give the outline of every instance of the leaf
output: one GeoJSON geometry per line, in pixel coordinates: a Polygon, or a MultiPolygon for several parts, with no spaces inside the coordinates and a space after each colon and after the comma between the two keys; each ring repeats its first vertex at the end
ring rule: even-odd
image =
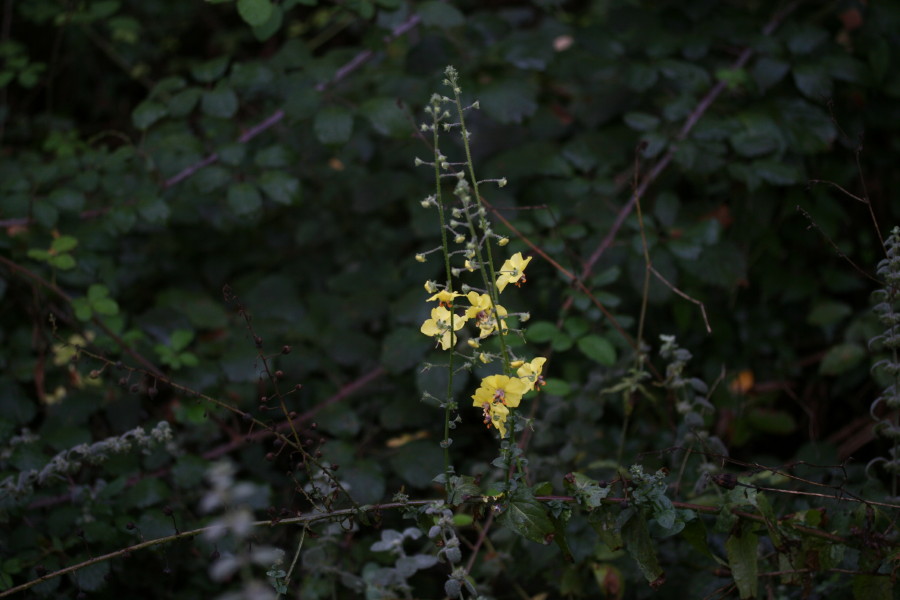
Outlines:
{"type": "Polygon", "coordinates": [[[381,353],[381,363],[390,373],[399,373],[411,368],[420,362],[425,354],[432,345],[429,339],[421,334],[417,329],[402,327],[394,329],[384,340],[381,353]]]}
{"type": "Polygon", "coordinates": [[[108,288],[104,285],[100,284],[91,284],[88,289],[87,294],[87,298],[89,302],[93,304],[93,303],[101,300],[109,296],[109,292],[108,288]]]}
{"type": "Polygon", "coordinates": [[[726,567],[728,564],[712,551],[709,546],[706,527],[702,519],[697,518],[686,523],[680,534],[696,551],[726,567]]]}
{"type": "Polygon", "coordinates": [[[207,61],[195,66],[191,67],[191,73],[195,80],[201,83],[211,83],[221,78],[225,73],[229,64],[230,59],[227,55],[207,61]]]}
{"type": "Polygon", "coordinates": [[[633,111],[625,114],[623,117],[624,122],[632,129],[639,131],[649,131],[657,128],[660,122],[659,118],[651,114],[647,113],[633,111]]]}
{"type": "Polygon", "coordinates": [[[581,473],[574,472],[564,478],[565,485],[571,492],[578,502],[587,508],[592,509],[602,506],[602,500],[608,496],[611,490],[610,486],[601,486],[594,480],[581,473]]]}
{"type": "Polygon", "coordinates": [[[531,116],[537,111],[536,88],[523,80],[502,80],[494,82],[483,88],[479,94],[479,102],[485,113],[499,123],[505,124],[520,123],[526,118],[531,116]]]}
{"type": "Polygon", "coordinates": [[[194,338],[194,332],[190,330],[179,329],[172,332],[169,341],[169,346],[177,352],[179,352],[187,347],[194,338]]]}
{"type": "Polygon", "coordinates": [[[529,325],[526,332],[526,336],[529,341],[538,344],[542,344],[548,342],[561,333],[553,323],[546,321],[538,321],[529,325]]]}
{"type": "Polygon", "coordinates": [[[507,506],[498,519],[501,524],[531,541],[543,544],[548,544],[554,531],[554,527],[542,504],[536,500],[527,488],[520,488],[513,493],[507,506]]]}
{"type": "Polygon", "coordinates": [[[481,495],[481,490],[473,476],[451,476],[447,502],[451,506],[457,506],[461,504],[471,497],[475,497],[481,495]]]}
{"type": "Polygon", "coordinates": [[[823,301],[814,306],[807,318],[807,323],[818,326],[826,326],[836,324],[854,312],[850,305],[842,302],[832,301],[823,301]]]}
{"type": "Polygon", "coordinates": [[[465,21],[463,14],[456,8],[448,3],[433,0],[429,0],[418,5],[417,11],[424,25],[429,26],[437,26],[445,29],[462,25],[465,21]]]}
{"type": "Polygon", "coordinates": [[[332,106],[324,109],[317,113],[314,119],[313,128],[316,135],[320,142],[324,144],[343,144],[349,139],[353,128],[353,117],[349,112],[339,107],[332,106]]]}
{"type": "Polygon", "coordinates": [[[794,67],[793,74],[794,81],[798,89],[806,96],[815,101],[820,102],[829,97],[832,92],[832,80],[824,68],[819,64],[802,64],[794,67]]]}
{"type": "Polygon", "coordinates": [[[257,27],[267,22],[272,14],[273,8],[271,0],[237,0],[237,9],[240,16],[246,23],[252,27],[257,27]]]}
{"type": "Polygon", "coordinates": [[[262,205],[262,199],[256,187],[250,183],[242,182],[233,185],[229,187],[227,197],[227,202],[229,206],[237,216],[242,216],[252,214],[258,211],[262,205]]]}
{"type": "Polygon", "coordinates": [[[386,98],[372,98],[361,105],[359,112],[368,119],[375,130],[381,135],[398,138],[410,135],[411,127],[406,115],[396,102],[386,98]]]}
{"type": "Polygon", "coordinates": [[[62,253],[72,251],[78,244],[78,239],[74,237],[65,235],[55,239],[51,244],[51,251],[57,253],[62,253]]]}
{"type": "Polygon", "coordinates": [[[137,129],[141,130],[145,130],[162,118],[166,116],[167,112],[167,108],[162,104],[153,100],[146,100],[137,105],[132,114],[132,122],[137,129]]]}
{"type": "Polygon", "coordinates": [[[766,433],[778,435],[786,435],[792,433],[796,430],[796,421],[792,415],[785,411],[777,409],[758,407],[753,407],[747,414],[748,422],[755,428],[766,433]]]}
{"type": "Polygon", "coordinates": [[[104,587],[107,583],[106,578],[110,571],[110,565],[109,561],[102,561],[79,569],[69,576],[75,583],[78,588],[90,592],[98,591],[104,587]]]}
{"type": "Polygon", "coordinates": [[[757,556],[758,536],[752,532],[751,525],[743,524],[726,540],[725,547],[729,565],[741,599],[756,597],[758,582],[758,569],[757,556]]]}
{"type": "Polygon", "coordinates": [[[238,104],[238,100],[236,92],[221,81],[214,89],[203,92],[202,101],[202,109],[204,113],[212,117],[225,118],[231,118],[237,112],[238,104]]]}
{"type": "Polygon", "coordinates": [[[272,200],[280,204],[287,205],[291,205],[298,198],[300,189],[300,184],[299,180],[279,171],[266,171],[260,176],[259,185],[263,192],[272,200]]]}
{"type": "Polygon", "coordinates": [[[119,313],[119,308],[117,302],[110,298],[103,298],[91,303],[91,307],[92,311],[105,316],[114,316],[119,313]]]}
{"type": "Polygon", "coordinates": [[[253,27],[253,33],[257,40],[262,42],[268,40],[280,30],[283,23],[283,11],[282,6],[274,5],[268,19],[260,25],[253,27]]]}
{"type": "Polygon", "coordinates": [[[56,256],[51,256],[48,262],[54,267],[61,270],[69,270],[75,268],[76,264],[76,260],[69,254],[63,254],[56,256]]]}
{"type": "Polygon", "coordinates": [[[752,167],[755,173],[765,181],[774,185],[784,186],[797,184],[804,179],[802,171],[799,167],[774,160],[766,159],[764,160],[757,160],[752,163],[752,167]]]}
{"type": "Polygon", "coordinates": [[[783,79],[790,69],[789,63],[768,57],[760,57],[756,62],[751,70],[752,75],[761,91],[765,91],[770,87],[783,79]]]}
{"type": "Polygon", "coordinates": [[[655,552],[654,544],[650,537],[645,518],[639,511],[632,509],[627,509],[633,512],[621,528],[621,536],[625,549],[635,560],[648,582],[655,586],[661,584],[664,580],[664,572],[660,565],[655,552]]]}
{"type": "Polygon", "coordinates": [[[90,305],[86,299],[82,298],[77,298],[72,301],[72,305],[75,312],[75,316],[81,321],[85,322],[90,320],[93,315],[90,305]]]}
{"type": "Polygon", "coordinates": [[[396,454],[390,459],[391,466],[398,476],[409,486],[425,489],[431,486],[435,474],[443,471],[443,451],[435,441],[416,440],[400,447],[396,454]]]}
{"type": "Polygon", "coordinates": [[[582,353],[598,363],[605,366],[612,366],[616,361],[616,351],[613,345],[605,338],[598,335],[589,335],[578,339],[577,346],[582,353]]]}
{"type": "Polygon", "coordinates": [[[258,166],[271,169],[281,168],[287,166],[291,161],[286,147],[282,145],[273,145],[258,151],[254,157],[254,163],[258,166]]]}
{"type": "Polygon", "coordinates": [[[168,102],[168,112],[172,117],[179,118],[186,116],[195,108],[202,95],[202,90],[196,87],[192,87],[181,91],[171,97],[168,102]]]}
{"type": "Polygon", "coordinates": [[[82,210],[86,201],[85,195],[80,191],[69,188],[60,188],[50,193],[47,200],[60,210],[66,211],[77,212],[82,210]]]}
{"type": "Polygon", "coordinates": [[[842,343],[834,346],[830,348],[820,364],[819,372],[824,375],[828,375],[832,376],[839,375],[856,367],[865,356],[866,352],[864,348],[860,345],[855,343],[842,343]]]}

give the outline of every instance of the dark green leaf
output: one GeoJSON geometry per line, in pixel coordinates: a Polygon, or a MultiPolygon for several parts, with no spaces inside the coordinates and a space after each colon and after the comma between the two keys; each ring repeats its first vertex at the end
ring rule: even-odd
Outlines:
{"type": "Polygon", "coordinates": [[[272,200],[280,204],[289,205],[293,203],[299,197],[300,185],[299,180],[279,171],[266,171],[261,176],[259,180],[259,185],[263,192],[272,200]]]}
{"type": "Polygon", "coordinates": [[[237,112],[238,104],[238,99],[233,89],[220,82],[214,89],[203,92],[202,101],[202,109],[204,113],[210,116],[222,118],[231,118],[237,112]]]}
{"type": "Polygon", "coordinates": [[[237,0],[237,9],[240,16],[246,23],[252,27],[257,27],[266,23],[269,19],[273,11],[273,6],[271,0],[237,0]]]}
{"type": "Polygon", "coordinates": [[[819,326],[826,326],[838,323],[853,312],[852,307],[845,303],[836,301],[825,301],[815,304],[806,320],[809,324],[819,326]]]}
{"type": "Polygon", "coordinates": [[[74,581],[77,588],[90,592],[101,590],[106,584],[106,578],[110,571],[110,561],[102,561],[79,569],[69,576],[74,581]]]}
{"type": "Polygon", "coordinates": [[[758,537],[752,530],[752,525],[743,524],[729,537],[725,543],[726,552],[733,577],[738,589],[741,600],[756,597],[758,584],[758,570],[757,555],[758,537]]]}
{"type": "Polygon", "coordinates": [[[158,102],[151,100],[145,100],[139,104],[134,110],[132,114],[132,122],[137,129],[145,130],[167,114],[167,110],[166,106],[158,102]]]}
{"type": "Polygon", "coordinates": [[[491,83],[479,92],[479,102],[485,113],[499,123],[521,123],[524,119],[533,115],[537,109],[536,90],[534,86],[522,80],[502,80],[491,83]]]}
{"type": "Polygon", "coordinates": [[[78,212],[83,210],[86,200],[84,194],[80,191],[69,188],[61,188],[51,192],[47,200],[58,209],[63,211],[78,212]]]}
{"type": "Polygon", "coordinates": [[[353,116],[343,108],[331,106],[319,111],[314,118],[313,128],[316,135],[320,142],[324,144],[343,144],[349,139],[353,128],[353,116]]]}
{"type": "Polygon", "coordinates": [[[844,343],[831,347],[828,351],[820,364],[819,370],[820,374],[832,376],[838,375],[856,367],[865,356],[867,351],[860,345],[855,343],[844,343]]]}
{"type": "Polygon", "coordinates": [[[796,184],[804,180],[803,172],[795,165],[767,159],[765,160],[757,160],[752,163],[752,168],[757,175],[763,180],[774,185],[783,186],[796,184]]]}
{"type": "Polygon", "coordinates": [[[401,327],[393,330],[385,339],[382,347],[381,358],[382,365],[392,373],[398,373],[411,368],[420,362],[432,344],[430,340],[423,335],[417,329],[401,327]]]}
{"type": "Polygon", "coordinates": [[[202,90],[196,87],[192,87],[177,93],[170,98],[167,105],[169,115],[175,118],[181,118],[193,111],[201,97],[202,90]]]}
{"type": "Polygon", "coordinates": [[[282,6],[274,5],[268,19],[260,25],[253,27],[253,33],[257,40],[261,41],[265,41],[269,39],[281,29],[283,21],[283,11],[282,6]]]}
{"type": "Polygon", "coordinates": [[[443,472],[443,451],[436,441],[417,440],[401,446],[390,460],[391,466],[407,485],[417,488],[428,488],[436,475],[443,472]]]}
{"type": "Polygon", "coordinates": [[[614,347],[606,338],[593,334],[581,338],[577,340],[577,345],[580,351],[591,359],[604,366],[611,366],[615,364],[616,360],[616,352],[614,347]]]}
{"type": "Polygon", "coordinates": [[[646,521],[640,511],[628,509],[634,511],[621,527],[621,535],[624,546],[629,555],[637,562],[640,569],[647,581],[656,587],[664,581],[664,573],[657,558],[654,544],[649,535],[646,521]]]}
{"type": "Polygon", "coordinates": [[[78,244],[78,239],[71,236],[63,235],[54,240],[51,245],[51,251],[57,253],[69,252],[75,248],[78,244]]]}
{"type": "Polygon", "coordinates": [[[412,131],[412,126],[404,111],[399,107],[397,102],[386,98],[372,98],[361,105],[360,113],[366,117],[378,133],[387,136],[400,138],[409,136],[412,131]]]}
{"type": "Polygon", "coordinates": [[[769,57],[760,57],[754,65],[751,72],[760,90],[764,91],[784,78],[790,69],[789,63],[769,57]]]}
{"type": "Polygon", "coordinates": [[[462,25],[465,21],[463,14],[456,8],[450,4],[434,0],[428,0],[417,5],[417,11],[424,25],[440,27],[445,29],[462,25]]]}
{"type": "Polygon", "coordinates": [[[630,112],[625,114],[623,118],[626,124],[632,129],[639,131],[649,131],[655,129],[659,124],[661,120],[657,117],[648,113],[636,112],[630,112]]]}
{"type": "Polygon", "coordinates": [[[49,263],[56,268],[62,270],[72,270],[77,264],[74,258],[69,254],[61,254],[63,255],[51,256],[49,259],[49,263]]]}
{"type": "Polygon", "coordinates": [[[229,187],[227,197],[228,204],[236,216],[242,216],[252,214],[258,211],[262,205],[262,200],[258,190],[255,186],[249,183],[238,183],[229,187]]]}
{"type": "Polygon", "coordinates": [[[191,73],[195,80],[201,83],[211,83],[221,78],[227,70],[230,60],[226,55],[218,58],[202,63],[191,68],[191,73]]]}
{"type": "Polygon", "coordinates": [[[795,83],[800,91],[810,99],[818,102],[822,102],[828,98],[832,92],[832,82],[830,77],[824,67],[816,63],[810,64],[803,64],[795,66],[793,70],[793,75],[795,83]]]}
{"type": "Polygon", "coordinates": [[[498,519],[501,524],[529,540],[543,544],[548,544],[554,532],[554,527],[543,505],[535,499],[528,488],[519,488],[511,497],[509,503],[498,519]]]}

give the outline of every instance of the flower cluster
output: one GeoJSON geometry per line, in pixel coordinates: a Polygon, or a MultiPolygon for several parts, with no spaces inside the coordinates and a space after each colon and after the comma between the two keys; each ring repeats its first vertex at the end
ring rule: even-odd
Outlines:
{"type": "MultiPolygon", "coordinates": [[[[474,349],[480,346],[479,341],[494,335],[506,335],[509,331],[506,321],[508,310],[494,301],[490,294],[471,290],[466,295],[446,289],[440,290],[436,283],[430,281],[425,283],[425,290],[432,294],[427,301],[439,303],[431,311],[431,318],[422,323],[421,332],[430,337],[444,350],[452,349],[457,343],[457,332],[470,322],[478,329],[477,339],[474,335],[468,342],[474,349]],[[469,306],[464,308],[462,312],[454,312],[456,298],[465,298],[469,306]]],[[[478,389],[472,396],[473,406],[481,410],[485,426],[495,426],[504,438],[507,433],[507,422],[511,408],[517,408],[524,394],[538,389],[545,384],[541,375],[546,358],[540,357],[528,362],[516,360],[509,363],[510,369],[516,369],[516,376],[502,375],[492,375],[484,378],[478,389]]],[[[495,287],[499,295],[510,283],[519,286],[526,281],[525,270],[532,257],[524,258],[521,253],[516,253],[504,263],[497,275],[495,287]]],[[[481,352],[478,357],[484,362],[490,362],[490,356],[481,352]]]]}

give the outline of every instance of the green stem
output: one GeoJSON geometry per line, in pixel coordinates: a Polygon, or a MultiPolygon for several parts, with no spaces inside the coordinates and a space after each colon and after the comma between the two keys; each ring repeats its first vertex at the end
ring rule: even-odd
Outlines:
{"type": "MultiPolygon", "coordinates": [[[[508,348],[504,338],[501,317],[497,314],[496,307],[499,303],[499,292],[496,288],[495,282],[497,277],[492,255],[490,240],[486,240],[484,244],[487,260],[483,257],[480,244],[476,244],[475,251],[483,281],[491,301],[491,307],[498,322],[499,332],[499,340],[504,368],[504,374],[508,376],[512,375],[508,348]]],[[[478,210],[479,226],[483,232],[489,231],[489,225],[486,218],[486,210],[482,203],[479,188],[479,182],[475,173],[468,131],[465,124],[464,111],[461,100],[461,90],[458,85],[457,77],[448,73],[448,79],[452,87],[466,159],[468,174],[478,210]]],[[[470,214],[467,210],[466,214],[471,236],[477,240],[476,232],[470,214]]]]}
{"type": "MultiPolygon", "coordinates": [[[[435,200],[438,207],[442,245],[446,278],[446,291],[453,293],[452,273],[450,263],[450,253],[441,187],[441,154],[439,148],[439,140],[440,106],[439,102],[433,102],[432,125],[434,156],[435,188],[435,200]]],[[[445,482],[444,480],[445,497],[449,497],[451,469],[449,448],[450,444],[450,431],[451,407],[453,391],[454,355],[453,349],[451,344],[448,367],[448,382],[445,400],[443,450],[445,482]]],[[[450,329],[451,342],[455,338],[455,315],[451,306],[450,329]]]]}

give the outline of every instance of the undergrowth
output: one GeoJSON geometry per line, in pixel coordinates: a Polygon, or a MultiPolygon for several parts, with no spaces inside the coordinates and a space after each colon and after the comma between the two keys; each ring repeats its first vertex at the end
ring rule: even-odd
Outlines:
{"type": "MultiPolygon", "coordinates": [[[[479,179],[472,149],[479,139],[466,122],[479,103],[466,104],[457,71],[447,67],[444,92],[432,95],[419,134],[432,155],[415,163],[432,169],[435,189],[420,204],[433,214],[441,245],[416,252],[414,260],[440,264],[439,275],[422,283],[421,300],[428,311],[418,330],[434,347],[417,372],[442,382],[422,395],[421,409],[432,411],[443,468],[431,474],[433,493],[418,498],[398,487],[390,501],[360,503],[358,487],[367,481],[337,458],[364,459],[364,453],[328,451],[332,443],[299,404],[304,382],[291,382],[279,366],[290,359],[293,348],[258,336],[250,309],[229,286],[222,295],[254,349],[259,382],[252,406],[212,396],[132,361],[115,359],[83,338],[73,340],[56,324],[57,343],[78,376],[107,381],[152,398],[165,389],[206,408],[211,418],[231,414],[235,446],[211,457],[197,504],[162,510],[162,517],[109,524],[133,539],[117,549],[46,568],[37,560],[10,570],[1,598],[29,590],[48,597],[66,574],[78,588],[102,589],[94,580],[114,575],[109,565],[150,552],[206,556],[209,581],[204,596],[224,598],[534,598],[519,582],[557,578],[559,596],[639,597],[653,590],[666,597],[815,597],[837,595],[871,598],[891,598],[897,561],[897,478],[900,473],[898,282],[900,278],[900,227],[885,240],[886,257],[878,264],[874,309],[883,329],[869,344],[887,355],[872,372],[885,391],[870,405],[876,432],[888,441],[884,456],[873,459],[865,470],[849,463],[756,464],[732,457],[717,429],[718,409],[712,397],[724,379],[708,382],[692,373],[692,354],[672,335],[643,339],[651,280],[661,281],[706,315],[706,307],[665,280],[650,260],[636,169],[634,197],[645,262],[642,303],[635,327],[628,327],[585,287],[606,333],[583,345],[601,367],[582,382],[554,358],[552,343],[538,351],[529,332],[529,297],[561,280],[578,280],[524,234],[500,228],[508,222],[490,202],[491,191],[507,179],[479,179]],[[606,455],[591,456],[552,429],[581,420],[579,434],[589,435],[598,419],[615,420],[619,432],[606,455]],[[258,481],[225,456],[245,440],[280,476],[258,481]],[[568,405],[560,391],[566,386],[583,388],[585,397],[568,405]],[[651,447],[636,447],[652,421],[659,429],[651,447]],[[581,464],[579,471],[562,470],[564,464],[581,464]],[[606,361],[623,351],[625,359],[606,361]]],[[[152,478],[74,481],[71,475],[130,453],[185,458],[192,433],[174,435],[166,421],[94,443],[71,445],[51,460],[0,480],[3,518],[27,517],[35,489],[68,482],[71,499],[81,499],[80,527],[93,530],[108,495],[133,486],[152,493],[152,478]]],[[[185,338],[160,349],[172,369],[192,362],[185,338]]],[[[25,429],[8,441],[0,456],[7,472],[11,455],[39,441],[25,429]]],[[[162,466],[154,477],[191,475],[162,466]]],[[[103,297],[97,297],[93,310],[103,313],[103,297]]],[[[65,255],[64,244],[46,258],[65,255]]]]}

